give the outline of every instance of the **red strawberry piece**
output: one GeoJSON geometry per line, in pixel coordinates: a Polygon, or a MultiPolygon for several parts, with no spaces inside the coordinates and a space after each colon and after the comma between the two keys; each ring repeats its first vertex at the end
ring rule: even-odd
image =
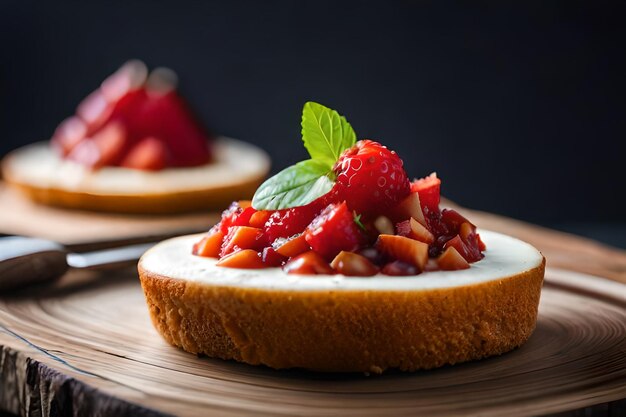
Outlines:
{"type": "Polygon", "coordinates": [[[455,248],[458,253],[468,262],[472,263],[482,259],[483,256],[478,247],[478,243],[467,243],[458,235],[457,235],[445,243],[443,247],[444,251],[450,247],[455,248]]]}
{"type": "Polygon", "coordinates": [[[382,268],[381,272],[386,275],[395,276],[407,276],[419,274],[420,270],[413,265],[402,261],[394,261],[387,264],[382,268]]]}
{"type": "Polygon", "coordinates": [[[459,253],[454,247],[450,246],[438,257],[437,262],[440,269],[445,270],[457,270],[466,269],[470,267],[469,263],[459,253]]]}
{"type": "Polygon", "coordinates": [[[421,205],[425,212],[435,212],[439,211],[440,197],[440,190],[441,180],[437,177],[436,173],[433,173],[424,178],[414,180],[411,184],[411,192],[417,192],[419,196],[421,205]]]}
{"type": "Polygon", "coordinates": [[[352,252],[342,251],[332,260],[331,264],[332,268],[338,273],[347,276],[372,276],[378,273],[378,268],[365,257],[361,255],[352,252]]]}
{"type": "Polygon", "coordinates": [[[263,262],[266,266],[277,267],[283,265],[288,258],[280,254],[271,247],[265,247],[262,252],[261,259],[262,257],[263,262]]]}
{"type": "Polygon", "coordinates": [[[260,250],[266,246],[263,232],[259,229],[246,226],[233,226],[228,229],[228,233],[224,239],[221,247],[220,258],[242,249],[249,249],[260,250]]]}
{"type": "Polygon", "coordinates": [[[378,143],[370,140],[361,140],[352,147],[344,152],[334,166],[334,171],[337,177],[335,186],[331,192],[336,201],[346,201],[349,208],[367,216],[372,216],[383,213],[408,195],[410,191],[410,184],[403,166],[403,162],[394,151],[390,150],[378,143]]]}
{"type": "Polygon", "coordinates": [[[256,211],[254,208],[250,207],[245,208],[245,209],[240,206],[238,202],[233,202],[228,209],[223,212],[221,220],[219,224],[219,229],[222,233],[227,234],[230,227],[235,226],[248,226],[252,216],[256,211]]]}
{"type": "Polygon", "coordinates": [[[315,218],[307,228],[305,232],[305,238],[307,242],[316,253],[318,253],[328,260],[332,260],[340,251],[355,251],[365,242],[366,238],[355,221],[353,212],[349,211],[346,201],[338,204],[330,204],[315,218]]]}
{"type": "Polygon", "coordinates": [[[325,259],[319,254],[313,251],[308,251],[292,259],[284,265],[283,270],[289,274],[303,274],[307,275],[324,274],[335,274],[335,272],[325,259]]]}
{"type": "Polygon", "coordinates": [[[135,145],[130,151],[122,160],[120,164],[121,166],[134,169],[147,170],[161,170],[167,166],[168,152],[164,144],[154,137],[147,137],[135,145]]]}
{"type": "Polygon", "coordinates": [[[264,227],[265,232],[269,241],[272,242],[279,238],[288,238],[292,236],[303,232],[311,222],[320,212],[326,204],[322,197],[305,206],[302,206],[276,211],[271,214],[264,227]]]}

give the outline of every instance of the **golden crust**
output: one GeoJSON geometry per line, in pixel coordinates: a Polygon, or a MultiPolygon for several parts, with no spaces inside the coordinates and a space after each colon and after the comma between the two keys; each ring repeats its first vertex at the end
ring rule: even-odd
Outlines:
{"type": "Polygon", "coordinates": [[[381,290],[291,291],[217,286],[171,278],[148,271],[139,264],[139,275],[154,326],[168,342],[189,352],[225,359],[231,359],[255,365],[263,364],[273,368],[302,368],[316,371],[380,373],[387,369],[395,368],[405,371],[433,368],[482,358],[507,352],[523,344],[534,331],[545,266],[545,258],[540,266],[514,276],[468,286],[431,290],[397,291],[381,290]]]}
{"type": "Polygon", "coordinates": [[[9,173],[5,173],[5,182],[38,203],[66,208],[118,213],[145,214],[170,214],[206,210],[216,210],[227,206],[234,200],[250,198],[264,179],[265,173],[251,180],[228,186],[170,193],[135,195],[97,194],[51,188],[43,188],[28,184],[15,182],[9,173]]]}

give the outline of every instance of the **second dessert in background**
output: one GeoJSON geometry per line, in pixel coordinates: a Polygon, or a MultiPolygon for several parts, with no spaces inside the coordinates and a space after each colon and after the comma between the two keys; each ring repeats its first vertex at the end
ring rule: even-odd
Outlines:
{"type": "Polygon", "coordinates": [[[36,202],[69,208],[130,213],[174,213],[217,208],[229,201],[250,196],[269,171],[269,158],[264,152],[252,145],[232,139],[213,136],[194,115],[182,97],[177,93],[177,75],[169,69],[157,68],[150,73],[141,61],[130,61],[103,82],[101,86],[80,103],[75,114],[62,122],[56,130],[50,143],[38,143],[13,151],[3,162],[2,169],[6,181],[36,202]]]}

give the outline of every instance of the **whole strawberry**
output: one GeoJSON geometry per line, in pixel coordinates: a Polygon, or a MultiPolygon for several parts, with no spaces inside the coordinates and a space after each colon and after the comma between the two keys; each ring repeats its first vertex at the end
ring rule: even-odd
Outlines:
{"type": "Polygon", "coordinates": [[[410,190],[410,183],[403,166],[403,162],[394,151],[391,151],[379,143],[369,140],[360,140],[352,147],[344,151],[335,164],[333,169],[336,175],[336,183],[331,191],[334,195],[333,200],[340,201],[345,200],[351,210],[370,216],[383,213],[387,209],[393,206],[409,194],[410,190]]]}

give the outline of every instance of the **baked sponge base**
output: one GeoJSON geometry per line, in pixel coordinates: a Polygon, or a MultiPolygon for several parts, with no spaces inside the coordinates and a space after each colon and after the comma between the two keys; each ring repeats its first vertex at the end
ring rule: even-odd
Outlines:
{"type": "Polygon", "coordinates": [[[539,266],[515,275],[467,286],[436,289],[404,291],[376,290],[328,290],[312,291],[278,290],[209,285],[205,283],[167,277],[139,267],[140,278],[153,324],[166,341],[191,353],[226,359],[232,359],[254,365],[262,364],[276,369],[295,368],[328,372],[360,372],[381,373],[389,368],[410,371],[434,368],[501,354],[520,346],[529,338],[535,327],[545,264],[545,259],[539,266]]]}

